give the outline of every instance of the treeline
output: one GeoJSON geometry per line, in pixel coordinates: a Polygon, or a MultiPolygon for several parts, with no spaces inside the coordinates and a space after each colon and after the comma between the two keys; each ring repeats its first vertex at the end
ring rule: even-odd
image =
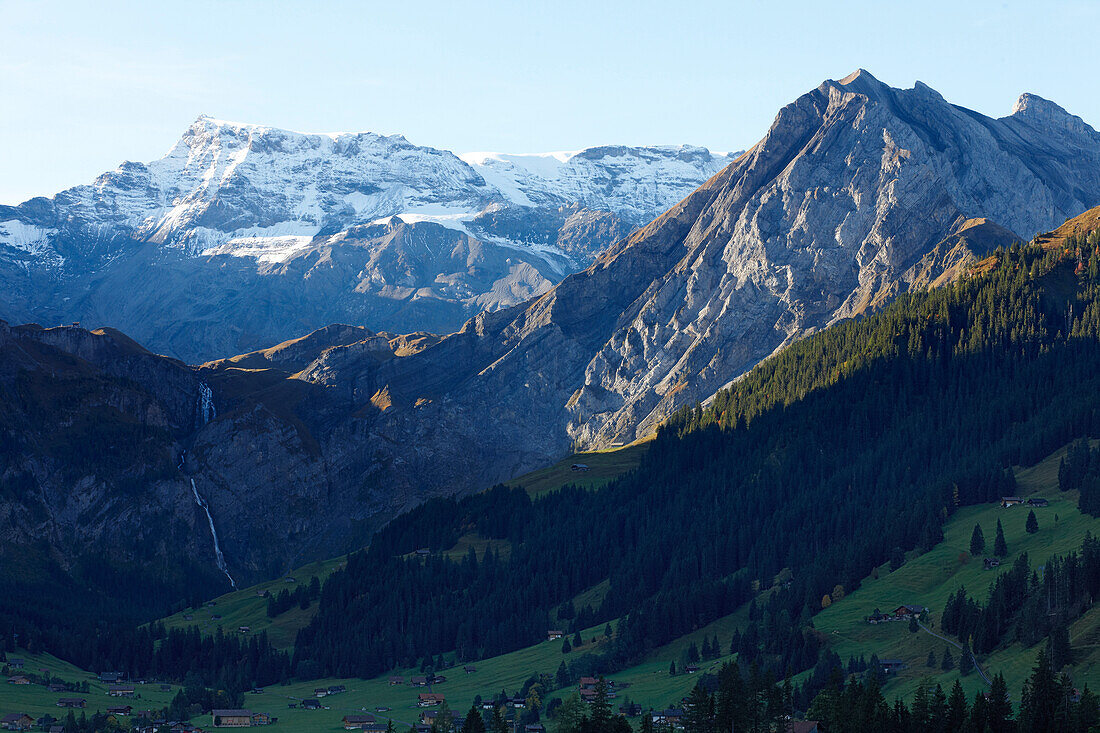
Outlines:
{"type": "Polygon", "coordinates": [[[226,633],[219,627],[215,633],[203,635],[197,627],[167,630],[162,623],[156,622],[145,627],[105,626],[74,638],[65,633],[56,635],[23,627],[8,627],[0,637],[0,652],[16,651],[16,644],[29,651],[46,650],[84,669],[99,672],[119,672],[129,678],[147,678],[179,681],[190,678],[196,687],[204,686],[234,693],[283,681],[290,677],[291,660],[288,654],[272,648],[265,631],[248,637],[226,633]]]}
{"type": "Polygon", "coordinates": [[[284,588],[276,594],[269,594],[267,602],[267,614],[268,618],[274,618],[295,607],[306,610],[310,607],[311,603],[320,597],[320,581],[315,575],[308,584],[300,584],[292,591],[284,588]]]}
{"type": "Polygon", "coordinates": [[[611,671],[771,590],[736,645],[746,660],[780,673],[812,667],[821,653],[809,620],[837,587],[851,591],[879,565],[901,566],[906,550],[930,548],[942,539],[942,523],[961,505],[988,502],[1015,491],[1010,465],[1032,464],[1078,435],[1100,433],[1100,304],[1096,277],[1074,273],[1075,261],[1029,245],[997,252],[993,270],[937,291],[906,295],[870,317],[842,323],[786,349],[717,396],[710,408],[683,409],[662,428],[637,470],[594,492],[571,487],[532,499],[522,490],[499,487],[468,499],[437,499],[395,520],[324,584],[317,614],[297,638],[295,664],[298,675],[371,675],[453,651],[459,660],[494,655],[536,643],[551,625],[553,610],[604,580],[609,585],[591,621],[621,620],[607,652],[591,663],[599,671],[611,671]],[[510,550],[468,554],[457,563],[440,554],[472,531],[484,539],[505,540],[510,550]]]}
{"type": "Polygon", "coordinates": [[[1027,648],[1049,636],[1055,668],[1059,669],[1073,661],[1068,634],[1068,625],[1082,614],[1100,594],[1100,540],[1087,534],[1080,550],[1064,557],[1054,556],[1046,562],[1041,574],[1031,568],[1026,553],[1018,556],[1011,569],[999,575],[990,588],[988,598],[984,605],[969,596],[961,586],[946,603],[941,616],[941,627],[944,632],[956,635],[961,642],[973,644],[973,651],[984,655],[1003,643],[1020,642],[1027,648]]]}
{"type": "Polygon", "coordinates": [[[1030,677],[1024,683],[1015,712],[1003,675],[995,675],[988,693],[979,692],[969,701],[958,679],[947,693],[941,685],[920,685],[909,706],[897,699],[890,705],[880,690],[880,673],[871,667],[861,674],[844,675],[839,665],[831,667],[828,680],[805,707],[798,704],[805,691],[791,685],[789,679],[779,684],[754,666],[745,676],[737,663],[725,663],[717,675],[704,677],[693,690],[685,707],[684,733],[719,733],[730,731],[761,733],[786,729],[788,718],[803,715],[806,719],[818,721],[822,733],[930,733],[985,733],[990,730],[999,733],[1088,733],[1100,724],[1100,699],[1086,686],[1078,691],[1066,676],[1056,674],[1048,649],[1040,652],[1030,677]]]}
{"type": "Polygon", "coordinates": [[[1083,438],[1071,444],[1065,457],[1060,461],[1058,474],[1059,488],[1064,491],[1074,489],[1079,490],[1079,511],[1100,518],[1100,445],[1095,449],[1090,448],[1088,440],[1083,438]]]}

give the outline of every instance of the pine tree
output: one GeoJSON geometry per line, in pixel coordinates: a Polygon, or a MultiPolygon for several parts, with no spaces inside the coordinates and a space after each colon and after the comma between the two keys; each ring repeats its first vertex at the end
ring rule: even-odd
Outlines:
{"type": "Polygon", "coordinates": [[[564,661],[563,660],[560,664],[555,676],[555,680],[559,689],[567,688],[570,684],[570,676],[564,661]]]}
{"type": "Polygon", "coordinates": [[[999,518],[996,525],[996,532],[994,548],[994,554],[999,557],[1003,557],[1007,556],[1008,552],[1002,525],[999,518]]]}
{"type": "Polygon", "coordinates": [[[957,678],[952,687],[948,700],[947,723],[945,730],[950,731],[962,731],[968,716],[968,707],[966,697],[960,682],[957,678]]]}
{"type": "Polygon", "coordinates": [[[476,704],[471,706],[467,714],[462,727],[462,733],[486,733],[486,728],[479,709],[476,704]]]}
{"type": "Polygon", "coordinates": [[[504,716],[504,710],[503,706],[498,706],[494,709],[490,727],[490,733],[509,733],[509,728],[506,720],[504,716]]]}
{"type": "Polygon", "coordinates": [[[1065,666],[1073,663],[1073,653],[1070,643],[1068,629],[1064,619],[1059,618],[1053,625],[1050,633],[1049,648],[1052,668],[1056,670],[1061,669],[1065,666]]]}
{"type": "Polygon", "coordinates": [[[675,676],[677,673],[675,661],[671,661],[669,666],[669,670],[668,672],[669,676],[675,676]]]}
{"type": "Polygon", "coordinates": [[[949,647],[945,645],[944,651],[942,656],[941,669],[947,671],[955,668],[954,660],[949,647]]]}
{"type": "Polygon", "coordinates": [[[594,690],[594,694],[590,704],[589,718],[591,725],[592,733],[608,733],[612,718],[612,713],[608,697],[609,691],[607,681],[601,676],[597,681],[594,690]]]}
{"type": "Polygon", "coordinates": [[[989,694],[989,703],[987,713],[987,722],[990,729],[994,731],[1010,730],[1012,711],[1007,685],[1002,674],[998,673],[993,677],[989,694]]]}
{"type": "Polygon", "coordinates": [[[568,654],[573,650],[570,644],[569,639],[564,639],[562,646],[562,654],[568,654]]]}
{"type": "Polygon", "coordinates": [[[1030,510],[1028,515],[1025,527],[1027,533],[1032,534],[1037,533],[1039,528],[1036,516],[1034,510],[1030,510]]]}
{"type": "Polygon", "coordinates": [[[970,543],[970,555],[976,557],[984,554],[985,544],[984,536],[979,524],[975,524],[970,543]]]}
{"type": "Polygon", "coordinates": [[[963,676],[970,674],[974,667],[974,662],[969,644],[964,644],[960,654],[958,666],[960,674],[963,676]]]}

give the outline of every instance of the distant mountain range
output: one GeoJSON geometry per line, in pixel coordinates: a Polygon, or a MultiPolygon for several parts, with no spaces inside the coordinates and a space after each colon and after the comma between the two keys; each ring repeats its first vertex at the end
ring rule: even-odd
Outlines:
{"type": "Polygon", "coordinates": [[[568,274],[586,266],[599,251],[673,205],[733,159],[698,147],[597,147],[574,152],[525,155],[478,153],[463,156],[372,133],[316,135],[199,117],[165,157],[147,164],[129,162],[87,184],[13,207],[0,206],[0,274],[7,288],[0,298],[0,318],[48,324],[73,321],[118,327],[158,351],[193,361],[239,353],[301,335],[332,322],[361,322],[377,329],[450,332],[478,312],[513,305],[544,292],[568,274]]]}
{"type": "MultiPolygon", "coordinates": [[[[392,333],[365,320],[189,369],[171,360],[155,361],[181,388],[164,394],[146,353],[118,367],[111,342],[132,343],[113,330],[92,336],[82,329],[10,328],[3,335],[8,384],[37,398],[64,389],[64,354],[84,360],[82,376],[107,386],[91,405],[121,415],[120,434],[153,442],[157,462],[126,454],[102,468],[110,454],[81,454],[88,469],[64,476],[65,451],[46,456],[44,447],[72,444],[64,432],[85,407],[35,401],[7,427],[27,450],[0,466],[0,475],[18,474],[28,496],[64,496],[80,485],[80,506],[106,507],[95,522],[108,536],[118,524],[112,497],[127,475],[154,475],[158,503],[143,504],[144,520],[203,533],[206,518],[195,511],[190,480],[208,503],[233,577],[243,582],[356,546],[383,522],[430,497],[475,491],[558,459],[573,447],[598,447],[646,436],[675,409],[707,399],[778,349],[838,321],[868,313],[903,292],[949,283],[988,250],[1048,230],[1100,202],[1100,134],[1050,101],[1024,94],[1011,115],[997,120],[951,104],[925,85],[895,90],[861,71],[839,81],[827,81],[782,109],[763,140],[651,222],[602,251],[589,266],[519,305],[481,312],[452,334],[392,333]],[[211,389],[216,417],[196,423],[204,384],[211,389]]],[[[469,252],[547,252],[545,262],[591,258],[598,238],[584,236],[567,246],[562,227],[538,247],[486,243],[523,212],[588,217],[620,205],[607,227],[627,230],[649,205],[622,203],[628,174],[582,211],[563,202],[594,179],[589,157],[606,172],[610,160],[703,172],[720,161],[705,151],[587,152],[566,159],[474,155],[471,163],[392,138],[303,136],[199,121],[177,149],[159,164],[126,166],[92,186],[6,210],[5,310],[48,322],[49,313],[113,319],[155,346],[212,351],[305,324],[284,314],[308,312],[314,319],[352,298],[384,323],[380,302],[404,304],[386,318],[410,317],[414,305],[444,302],[443,296],[401,297],[386,273],[403,266],[436,284],[399,287],[449,293],[427,262],[443,245],[463,248],[463,278],[474,277],[469,252]],[[373,171],[372,187],[340,191],[332,170],[353,162],[373,171]],[[423,163],[419,176],[436,182],[418,187],[381,164],[406,155],[423,163]],[[161,166],[189,185],[158,208],[131,212],[169,190],[161,166]],[[208,129],[217,141],[232,128],[238,166],[228,165],[222,142],[198,143],[208,129]],[[272,181],[269,157],[300,161],[277,169],[305,186],[272,181]],[[416,210],[434,221],[378,222],[416,210]],[[289,255],[277,237],[310,237],[289,255]],[[349,290],[343,273],[356,270],[359,284],[349,290]],[[101,225],[102,239],[86,238],[101,225]]],[[[37,524],[13,523],[28,546],[56,525],[59,538],[81,537],[68,514],[37,524]]],[[[48,516],[47,503],[20,516],[48,516]]]]}

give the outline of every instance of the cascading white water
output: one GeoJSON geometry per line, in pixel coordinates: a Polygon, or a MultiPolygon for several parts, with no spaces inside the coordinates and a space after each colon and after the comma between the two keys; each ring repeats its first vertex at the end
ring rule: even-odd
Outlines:
{"type": "MultiPolygon", "coordinates": [[[[196,503],[203,509],[207,517],[210,530],[212,537],[217,566],[225,575],[234,589],[236,588],[235,582],[228,570],[210,510],[208,502],[198,493],[194,478],[190,478],[190,483],[196,503]]],[[[204,381],[199,384],[200,411],[204,425],[210,422],[216,415],[213,399],[212,390],[204,381]]],[[[182,471],[186,458],[186,450],[181,455],[179,467],[182,471]]]]}
{"type": "Polygon", "coordinates": [[[200,390],[200,411],[202,415],[203,425],[209,423],[216,415],[216,410],[214,406],[212,391],[210,387],[204,382],[200,382],[199,388],[200,390]]]}
{"type": "Polygon", "coordinates": [[[237,588],[235,582],[228,570],[219,542],[212,516],[207,502],[198,492],[194,479],[190,478],[190,484],[197,504],[205,511],[213,540],[216,562],[220,570],[225,574],[233,588],[237,588]]]}

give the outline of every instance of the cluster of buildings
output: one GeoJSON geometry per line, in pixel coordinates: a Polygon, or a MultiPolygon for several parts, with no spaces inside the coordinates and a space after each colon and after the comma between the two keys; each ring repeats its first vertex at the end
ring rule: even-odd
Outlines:
{"type": "Polygon", "coordinates": [[[244,709],[216,709],[211,711],[212,725],[216,728],[240,728],[271,725],[279,720],[264,712],[254,712],[244,709]]]}
{"type": "Polygon", "coordinates": [[[907,621],[913,618],[918,618],[930,610],[926,607],[918,605],[902,605],[889,612],[885,613],[876,608],[872,614],[867,617],[867,622],[871,624],[876,624],[902,620],[907,621]]]}

